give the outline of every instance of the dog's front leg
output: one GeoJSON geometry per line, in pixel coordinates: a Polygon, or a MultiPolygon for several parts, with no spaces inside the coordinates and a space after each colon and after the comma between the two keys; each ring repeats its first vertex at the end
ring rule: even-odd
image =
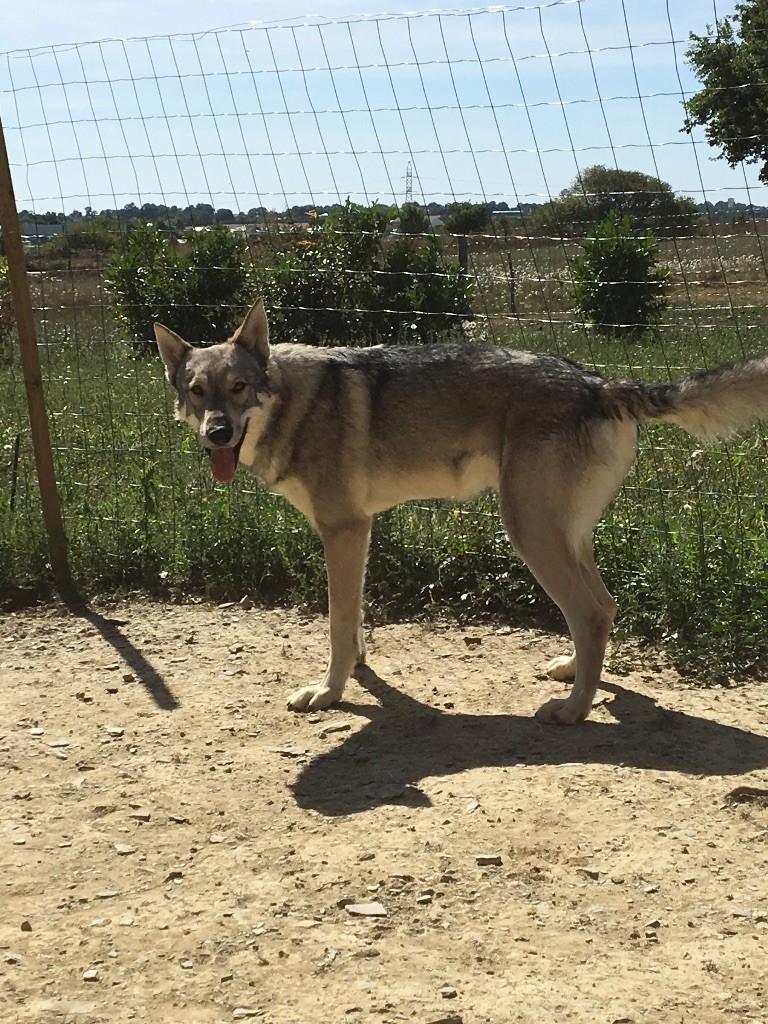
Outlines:
{"type": "Polygon", "coordinates": [[[329,526],[317,524],[324,546],[328,579],[331,654],[328,667],[323,678],[317,683],[303,687],[291,695],[288,702],[289,708],[299,711],[324,709],[340,700],[347,680],[354,669],[364,661],[365,653],[362,640],[361,611],[365,570],[372,519],[366,517],[339,525],[329,526]]]}

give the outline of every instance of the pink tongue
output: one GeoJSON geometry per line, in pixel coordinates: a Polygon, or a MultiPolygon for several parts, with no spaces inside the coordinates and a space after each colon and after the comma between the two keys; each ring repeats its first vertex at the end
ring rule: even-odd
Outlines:
{"type": "Polygon", "coordinates": [[[214,477],[218,482],[227,483],[231,482],[235,475],[237,465],[233,448],[217,448],[210,451],[210,464],[212,473],[214,477]]]}

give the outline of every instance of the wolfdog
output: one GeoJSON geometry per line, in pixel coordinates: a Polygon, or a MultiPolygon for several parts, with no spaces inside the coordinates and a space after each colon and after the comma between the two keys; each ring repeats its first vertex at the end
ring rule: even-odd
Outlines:
{"type": "Polygon", "coordinates": [[[567,698],[547,701],[536,714],[546,722],[573,724],[587,717],[600,679],[606,644],[618,609],[594,563],[592,535],[599,518],[620,487],[635,457],[637,424],[654,419],[674,423],[700,438],[727,436],[768,414],[768,355],[693,374],[677,383],[645,384],[604,378],[566,358],[474,343],[358,348],[320,348],[286,342],[270,348],[266,312],[259,298],[231,338],[207,348],[194,347],[160,323],[154,329],[168,379],[177,392],[177,417],[190,425],[209,455],[214,479],[231,482],[240,463],[298,508],[318,531],[324,547],[329,591],[330,659],[322,679],[291,694],[287,706],[296,711],[323,709],[340,700],[348,677],[364,667],[366,655],[360,608],[373,514],[408,500],[434,498],[465,499],[491,487],[499,492],[501,518],[513,547],[564,615],[576,651],[548,664],[551,678],[575,681],[567,698]]]}

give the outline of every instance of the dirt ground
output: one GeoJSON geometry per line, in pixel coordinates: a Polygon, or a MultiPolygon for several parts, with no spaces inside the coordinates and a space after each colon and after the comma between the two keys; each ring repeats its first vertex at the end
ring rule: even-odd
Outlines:
{"type": "Polygon", "coordinates": [[[612,1023],[768,1021],[768,805],[758,792],[768,789],[768,684],[714,690],[692,687],[658,664],[623,674],[608,670],[590,721],[576,728],[542,726],[531,717],[539,704],[565,689],[542,674],[547,658],[564,651],[562,638],[536,632],[488,627],[396,625],[374,629],[369,639],[371,672],[363,685],[351,682],[342,707],[303,716],[287,711],[284,700],[295,687],[317,676],[325,655],[325,621],[299,613],[225,606],[124,603],[92,609],[79,617],[56,607],[5,615],[0,623],[0,871],[0,1021],[42,1024],[141,1021],[164,1024],[253,1020],[279,1024],[578,1022],[612,1023]]]}

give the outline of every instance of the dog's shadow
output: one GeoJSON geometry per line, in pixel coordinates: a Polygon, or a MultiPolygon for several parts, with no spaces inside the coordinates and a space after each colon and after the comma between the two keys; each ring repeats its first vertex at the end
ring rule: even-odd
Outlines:
{"type": "Polygon", "coordinates": [[[552,765],[572,763],[618,765],[698,775],[736,775],[768,767],[768,737],[659,706],[653,699],[615,684],[603,683],[600,688],[615,695],[607,707],[620,724],[590,720],[574,728],[543,725],[533,718],[513,715],[469,715],[428,707],[389,685],[368,668],[358,675],[358,681],[381,702],[379,706],[345,704],[341,705],[370,719],[365,726],[334,749],[316,756],[303,768],[292,788],[298,804],[329,816],[354,814],[387,802],[427,806],[431,801],[417,786],[424,777],[449,775],[480,767],[524,765],[552,765]]]}

